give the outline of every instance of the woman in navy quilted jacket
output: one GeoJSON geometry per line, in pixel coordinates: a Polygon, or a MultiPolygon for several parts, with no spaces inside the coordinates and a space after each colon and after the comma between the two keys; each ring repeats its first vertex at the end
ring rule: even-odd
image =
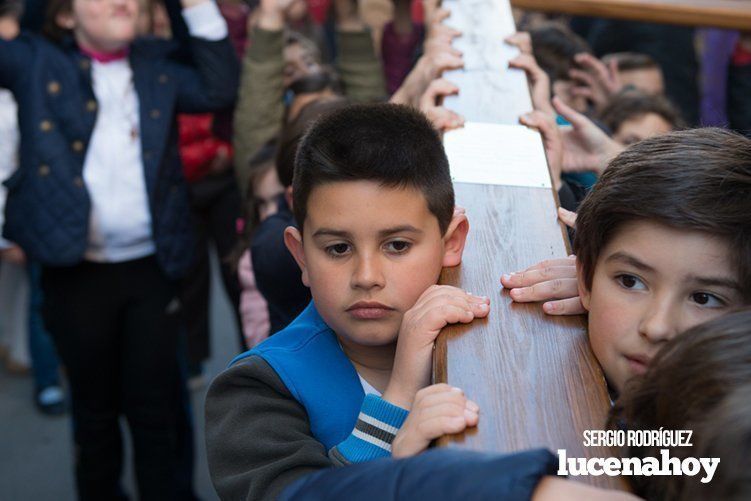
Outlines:
{"type": "Polygon", "coordinates": [[[177,43],[135,39],[139,0],[50,0],[45,37],[25,33],[11,41],[0,41],[0,87],[10,88],[19,106],[20,168],[5,183],[8,190],[4,235],[43,265],[44,316],[70,379],[74,428],[76,481],[80,499],[121,499],[122,440],[118,417],[125,416],[132,438],[140,499],[175,499],[192,497],[189,440],[185,442],[186,414],[178,365],[178,350],[176,282],[190,265],[192,244],[187,195],[178,157],[175,112],[211,112],[232,106],[237,85],[237,65],[225,23],[212,0],[181,0],[183,24],[176,5],[170,5],[177,34],[187,25],[190,51],[181,52],[177,43]]]}

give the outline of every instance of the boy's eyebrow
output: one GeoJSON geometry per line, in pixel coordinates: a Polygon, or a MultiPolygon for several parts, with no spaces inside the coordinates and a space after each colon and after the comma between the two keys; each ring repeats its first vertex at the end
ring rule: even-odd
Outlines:
{"type": "Polygon", "coordinates": [[[699,285],[707,287],[724,287],[740,291],[741,289],[740,283],[730,278],[722,277],[705,277],[693,275],[689,275],[687,278],[690,282],[699,284],[699,285]]]}
{"type": "Polygon", "coordinates": [[[611,255],[605,260],[606,262],[615,261],[620,261],[633,266],[641,270],[649,272],[653,272],[656,270],[654,268],[641,261],[635,257],[625,252],[620,251],[611,255]]]}
{"type": "MultiPolygon", "coordinates": [[[[379,231],[379,237],[384,238],[390,235],[404,232],[422,234],[423,231],[411,225],[402,225],[390,228],[379,231]]],[[[351,237],[351,232],[323,227],[317,230],[313,233],[313,237],[326,236],[331,236],[343,238],[347,238],[351,237]]]]}
{"type": "Polygon", "coordinates": [[[379,231],[379,235],[381,238],[386,237],[393,234],[405,232],[411,233],[422,234],[423,231],[413,226],[409,225],[401,225],[395,227],[389,228],[379,231]]]}
{"type": "Polygon", "coordinates": [[[347,238],[351,237],[351,234],[347,231],[331,229],[331,228],[322,227],[315,231],[312,236],[314,237],[325,236],[332,236],[336,237],[347,238]]]}

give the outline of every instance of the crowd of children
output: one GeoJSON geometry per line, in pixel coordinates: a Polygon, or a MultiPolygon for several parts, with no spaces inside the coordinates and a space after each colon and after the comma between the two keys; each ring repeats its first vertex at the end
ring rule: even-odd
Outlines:
{"type": "MultiPolygon", "coordinates": [[[[437,283],[442,268],[460,265],[471,217],[456,203],[441,133],[462,126],[464,118],[442,106],[442,98],[462,91],[441,75],[463,66],[463,55],[450,45],[461,34],[442,23],[450,14],[435,0],[258,0],[0,0],[0,176],[3,180],[0,252],[0,333],[7,370],[32,369],[35,405],[46,414],[71,412],[77,496],[82,500],[124,499],[122,416],[132,439],[139,499],[194,499],[192,421],[187,388],[197,388],[209,349],[209,250],[213,246],[240,334],[237,356],[206,390],[206,446],[212,482],[221,499],[408,499],[634,499],[631,494],[591,487],[556,476],[556,458],[544,449],[501,455],[427,450],[434,439],[477,426],[481,409],[461,389],[431,382],[434,341],[444,326],[488,317],[490,299],[437,283]]],[[[605,429],[694,429],[694,445],[675,454],[723,458],[715,480],[704,485],[695,477],[633,477],[632,492],[647,499],[747,499],[751,494],[751,316],[751,32],[734,33],[720,66],[726,87],[706,85],[705,102],[726,103],[722,124],[704,116],[697,89],[709,78],[698,65],[695,44],[714,51],[711,39],[686,28],[516,13],[520,31],[506,41],[520,50],[509,66],[527,72],[534,110],[518,120],[541,133],[563,221],[569,226],[575,256],[561,256],[500,277],[515,302],[539,302],[547,314],[587,314],[589,344],[606,377],[613,404],[605,429]]],[[[622,453],[643,458],[657,453],[646,448],[622,453]]]]}

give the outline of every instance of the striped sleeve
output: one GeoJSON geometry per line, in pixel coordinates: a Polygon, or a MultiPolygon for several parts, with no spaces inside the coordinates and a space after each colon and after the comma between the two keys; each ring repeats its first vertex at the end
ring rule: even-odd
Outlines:
{"type": "Polygon", "coordinates": [[[387,457],[391,455],[391,443],[408,415],[408,411],[392,404],[375,395],[367,394],[364,399],[356,425],[351,434],[342,442],[329,451],[330,458],[338,465],[363,462],[382,457],[387,457]]]}

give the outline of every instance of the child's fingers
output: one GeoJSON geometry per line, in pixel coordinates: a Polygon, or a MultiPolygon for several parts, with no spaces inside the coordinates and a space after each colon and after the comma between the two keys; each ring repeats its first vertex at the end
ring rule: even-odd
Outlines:
{"type": "Polygon", "coordinates": [[[550,301],[543,304],[543,311],[550,315],[577,315],[587,313],[579,296],[555,301],[550,301]]]}
{"type": "Polygon", "coordinates": [[[596,84],[594,77],[589,73],[585,71],[574,69],[570,69],[569,74],[570,78],[583,84],[589,87],[594,87],[596,84]]]}
{"type": "Polygon", "coordinates": [[[529,287],[544,282],[557,279],[572,278],[576,279],[576,267],[571,265],[567,260],[566,265],[560,266],[549,266],[511,274],[504,274],[501,278],[501,282],[506,288],[529,287]]]}
{"type": "Polygon", "coordinates": [[[589,123],[589,119],[576,111],[561,100],[558,96],[554,96],[552,100],[553,105],[557,113],[561,115],[567,121],[576,129],[581,129],[586,127],[589,123]]]}
{"type": "Polygon", "coordinates": [[[570,228],[574,229],[577,217],[577,213],[568,210],[562,207],[558,207],[558,217],[564,224],[570,228]]]}
{"type": "Polygon", "coordinates": [[[600,79],[603,81],[607,81],[610,77],[608,67],[597,58],[588,53],[580,53],[575,56],[576,62],[580,65],[596,75],[600,79]]]}
{"type": "Polygon", "coordinates": [[[583,97],[590,100],[594,98],[594,93],[590,87],[582,86],[574,87],[569,90],[573,96],[578,96],[583,97]]]}
{"type": "Polygon", "coordinates": [[[513,300],[517,302],[534,302],[553,299],[566,299],[578,296],[578,284],[576,278],[559,278],[535,284],[529,287],[516,288],[510,289],[510,295],[513,300]]]}
{"type": "Polygon", "coordinates": [[[467,425],[467,419],[462,415],[458,416],[438,416],[425,421],[420,422],[417,426],[420,434],[427,440],[432,440],[440,437],[444,435],[455,434],[459,433],[466,429],[467,425]]]}
{"type": "Polygon", "coordinates": [[[529,267],[522,271],[528,271],[537,269],[541,269],[549,267],[560,266],[575,266],[576,262],[576,258],[573,254],[564,258],[557,258],[544,260],[529,267]]]}
{"type": "Polygon", "coordinates": [[[530,34],[527,32],[517,32],[503,40],[509,44],[515,46],[523,53],[532,54],[532,43],[530,34]]]}

